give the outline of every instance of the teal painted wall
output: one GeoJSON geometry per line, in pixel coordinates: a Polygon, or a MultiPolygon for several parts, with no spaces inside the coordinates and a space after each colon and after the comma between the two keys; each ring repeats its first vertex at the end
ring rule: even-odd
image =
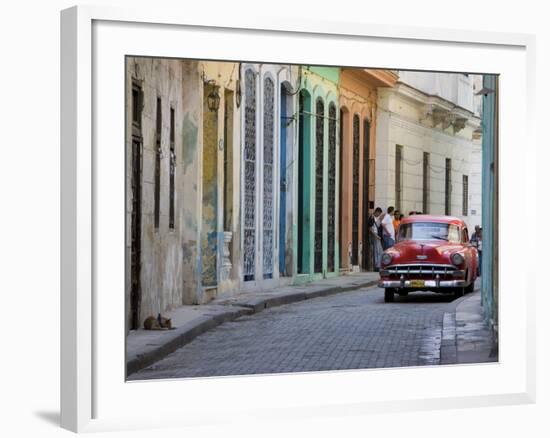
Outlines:
{"type": "Polygon", "coordinates": [[[306,68],[314,73],[332,82],[337,85],[339,84],[340,69],[336,67],[326,67],[314,66],[310,66],[306,68]]]}
{"type": "MultiPolygon", "coordinates": [[[[495,150],[496,146],[495,131],[496,103],[495,105],[496,93],[490,93],[483,97],[482,132],[482,235],[483,241],[481,265],[482,269],[481,288],[481,298],[484,314],[487,320],[495,320],[496,314],[496,302],[493,295],[495,293],[494,264],[495,256],[494,252],[495,208],[495,176],[494,172],[495,166],[495,150]]],[[[483,87],[496,91],[496,75],[483,75],[483,87]]]]}
{"type": "MultiPolygon", "coordinates": [[[[306,67],[302,76],[301,87],[306,93],[308,97],[305,103],[304,112],[299,119],[305,134],[303,144],[304,150],[299,154],[296,181],[303,181],[297,185],[297,190],[304,189],[297,194],[298,200],[298,206],[302,208],[302,213],[298,215],[298,224],[303,221],[304,234],[300,237],[296,229],[295,234],[300,241],[295,243],[296,254],[302,254],[303,265],[300,272],[297,268],[298,276],[296,282],[300,283],[306,281],[330,276],[339,275],[339,238],[336,225],[339,214],[338,196],[339,190],[339,166],[336,164],[335,203],[335,228],[334,271],[327,273],[328,233],[328,171],[329,167],[328,158],[329,124],[327,119],[324,120],[323,149],[323,189],[322,272],[314,272],[315,252],[315,185],[316,139],[316,103],[318,99],[323,99],[325,116],[327,117],[331,102],[336,107],[336,117],[339,118],[338,92],[338,84],[340,72],[340,68],[324,67],[306,67]]],[[[336,160],[339,160],[339,119],[336,124],[336,160]]]]}

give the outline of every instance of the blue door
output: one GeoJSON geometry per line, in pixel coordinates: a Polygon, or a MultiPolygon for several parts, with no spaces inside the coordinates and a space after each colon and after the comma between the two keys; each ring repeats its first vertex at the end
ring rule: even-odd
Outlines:
{"type": "Polygon", "coordinates": [[[286,224],[286,187],[287,183],[286,160],[286,148],[287,126],[288,120],[286,108],[286,103],[287,97],[283,86],[281,86],[280,113],[280,121],[281,125],[280,134],[280,197],[279,220],[279,269],[281,277],[285,275],[285,254],[286,250],[285,246],[286,224]]]}

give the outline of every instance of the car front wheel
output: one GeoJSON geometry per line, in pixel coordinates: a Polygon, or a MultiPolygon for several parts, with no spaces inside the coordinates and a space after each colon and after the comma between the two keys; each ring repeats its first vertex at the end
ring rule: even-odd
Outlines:
{"type": "Polygon", "coordinates": [[[395,301],[394,300],[394,296],[395,292],[393,288],[386,288],[384,292],[384,300],[386,303],[395,301]]]}

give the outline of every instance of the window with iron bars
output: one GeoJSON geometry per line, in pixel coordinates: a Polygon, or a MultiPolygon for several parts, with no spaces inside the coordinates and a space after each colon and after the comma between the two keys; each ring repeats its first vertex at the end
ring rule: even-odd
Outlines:
{"type": "Polygon", "coordinates": [[[423,198],[423,210],[422,208],[423,213],[428,214],[429,212],[429,205],[430,199],[429,201],[430,181],[430,154],[427,152],[423,152],[423,184],[422,188],[423,198]]]}
{"type": "Polygon", "coordinates": [[[155,174],[154,197],[154,227],[158,230],[160,218],[160,179],[161,167],[160,163],[161,159],[161,141],[162,119],[161,98],[157,97],[156,120],[155,145],[155,174]]]}
{"type": "Polygon", "coordinates": [[[451,215],[451,195],[452,191],[451,174],[452,174],[451,169],[452,169],[451,164],[451,158],[446,158],[445,175],[445,215],[451,215]]]}
{"type": "Polygon", "coordinates": [[[175,112],[173,108],[170,108],[170,169],[169,192],[169,228],[174,230],[175,202],[175,196],[174,192],[175,180],[175,167],[176,163],[175,148],[175,112]]]}
{"type": "Polygon", "coordinates": [[[467,216],[468,214],[468,195],[469,197],[468,188],[468,175],[463,175],[463,187],[462,208],[462,212],[463,216],[467,216]]]}
{"type": "Polygon", "coordinates": [[[403,150],[403,146],[399,145],[396,145],[395,166],[395,209],[401,211],[402,195],[402,170],[403,150]]]}

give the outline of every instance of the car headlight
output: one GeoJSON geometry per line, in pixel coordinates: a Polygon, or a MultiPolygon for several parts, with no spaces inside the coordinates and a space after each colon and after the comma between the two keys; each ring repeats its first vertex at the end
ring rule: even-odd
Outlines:
{"type": "Polygon", "coordinates": [[[464,258],[461,253],[456,253],[452,255],[451,258],[452,263],[456,266],[458,266],[464,263],[464,258]]]}
{"type": "Polygon", "coordinates": [[[381,260],[383,265],[388,265],[391,263],[392,259],[392,255],[388,253],[384,253],[382,256],[381,260]]]}

